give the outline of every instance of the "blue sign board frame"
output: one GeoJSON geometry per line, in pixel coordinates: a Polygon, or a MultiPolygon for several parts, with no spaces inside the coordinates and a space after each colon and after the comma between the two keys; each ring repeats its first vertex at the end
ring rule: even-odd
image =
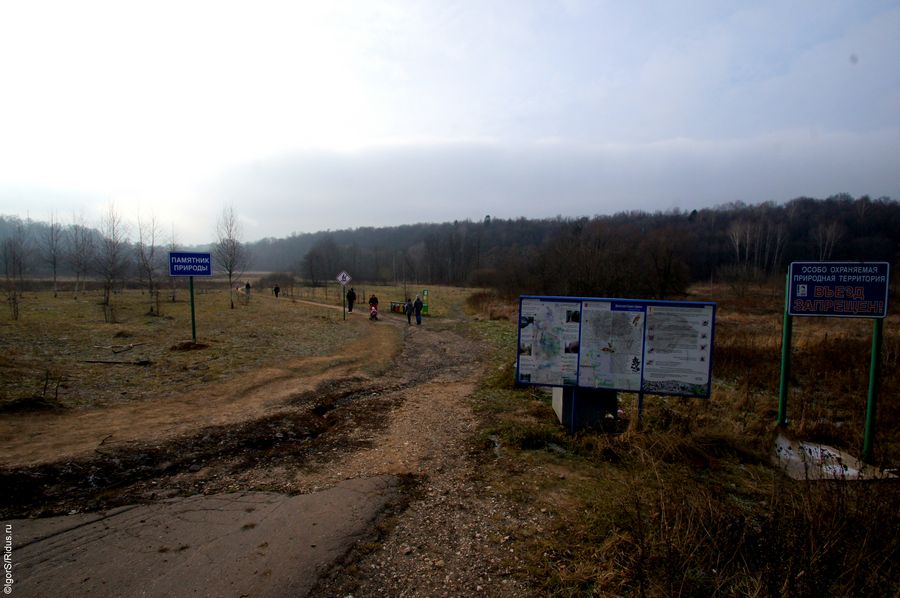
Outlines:
{"type": "Polygon", "coordinates": [[[890,265],[886,262],[794,262],[790,264],[788,280],[788,314],[792,316],[806,316],[860,318],[886,318],[888,311],[888,300],[890,265]]]}
{"type": "Polygon", "coordinates": [[[169,272],[170,276],[213,276],[211,253],[186,252],[169,252],[169,272]]]}
{"type": "Polygon", "coordinates": [[[699,302],[551,296],[520,296],[517,340],[516,381],[520,385],[594,388],[641,393],[709,398],[712,390],[712,368],[717,303],[699,302]],[[622,347],[612,343],[605,347],[603,333],[598,334],[591,322],[601,319],[618,329],[613,333],[623,345],[630,344],[633,349],[621,351],[619,357],[626,357],[618,366],[627,373],[619,377],[598,375],[593,362],[596,358],[605,359],[622,347]],[[541,319],[554,321],[558,331],[549,335],[560,363],[549,379],[541,374],[540,352],[546,349],[535,346],[545,341],[541,319]],[[677,373],[671,381],[657,375],[662,369],[661,365],[652,364],[664,351],[659,342],[673,342],[672,350],[663,359],[674,359],[669,371],[678,372],[684,364],[676,361],[694,361],[686,366],[701,380],[677,380],[677,373]],[[669,327],[666,331],[655,330],[651,319],[661,323],[664,317],[669,327]],[[627,328],[628,324],[635,328],[631,333],[627,328]],[[523,330],[529,336],[523,341],[523,330]]]}

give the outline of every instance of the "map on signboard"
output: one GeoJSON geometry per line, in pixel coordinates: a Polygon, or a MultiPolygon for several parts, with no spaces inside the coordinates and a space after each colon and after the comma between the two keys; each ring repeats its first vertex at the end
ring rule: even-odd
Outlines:
{"type": "Polygon", "coordinates": [[[687,396],[709,397],[711,390],[711,366],[715,319],[715,304],[704,302],[682,302],[623,299],[587,299],[568,297],[522,297],[520,301],[519,338],[516,375],[518,383],[554,386],[567,386],[687,396]]]}
{"type": "Polygon", "coordinates": [[[709,305],[699,307],[661,306],[648,306],[643,390],[649,392],[705,396],[709,394],[710,376],[710,362],[712,353],[713,307],[709,305]]]}
{"type": "Polygon", "coordinates": [[[518,374],[520,382],[536,384],[559,385],[575,385],[577,380],[580,309],[580,302],[543,301],[539,299],[522,300],[519,327],[519,363],[518,374]]]}
{"type": "Polygon", "coordinates": [[[579,363],[579,386],[586,387],[638,391],[641,387],[641,379],[645,306],[632,304],[616,304],[606,301],[585,301],[583,305],[579,363]]]}

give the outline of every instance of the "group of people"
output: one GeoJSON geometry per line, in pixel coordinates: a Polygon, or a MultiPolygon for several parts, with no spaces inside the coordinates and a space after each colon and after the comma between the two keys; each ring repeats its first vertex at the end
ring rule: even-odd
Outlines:
{"type": "Polygon", "coordinates": [[[404,313],[406,314],[408,321],[408,325],[411,325],[411,319],[414,312],[417,325],[421,325],[422,319],[422,310],[424,305],[419,295],[416,295],[415,303],[408,297],[404,306],[404,313]]]}
{"type": "MultiPolygon", "coordinates": [[[[425,305],[418,294],[413,302],[412,298],[407,298],[404,307],[404,313],[407,315],[408,325],[412,325],[412,316],[415,315],[416,325],[421,325],[422,321],[422,312],[425,305]]],[[[348,312],[352,312],[357,298],[357,294],[352,286],[346,293],[348,312]]],[[[372,319],[377,319],[378,299],[373,292],[368,301],[371,311],[374,306],[376,316],[372,319]]],[[[243,289],[245,296],[245,300],[249,299],[251,288],[251,284],[247,281],[243,289]]],[[[278,284],[275,284],[272,291],[276,299],[278,298],[281,290],[278,284]]],[[[241,290],[240,284],[236,288],[236,290],[241,290]]]]}
{"type": "MultiPolygon", "coordinates": [[[[421,325],[422,321],[422,312],[424,304],[419,295],[416,295],[415,302],[411,298],[407,298],[404,307],[404,313],[407,315],[408,325],[412,325],[412,316],[415,315],[417,325],[421,325]]],[[[348,312],[352,312],[354,304],[357,298],[357,294],[352,286],[346,293],[348,312]]],[[[373,292],[368,301],[371,310],[373,306],[377,312],[379,300],[373,292]]]]}

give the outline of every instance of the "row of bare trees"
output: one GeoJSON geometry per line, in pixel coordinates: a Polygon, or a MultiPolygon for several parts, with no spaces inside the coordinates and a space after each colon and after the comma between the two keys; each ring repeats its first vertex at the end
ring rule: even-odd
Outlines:
{"type": "MultiPolygon", "coordinates": [[[[48,223],[39,224],[14,218],[0,218],[0,260],[3,264],[4,289],[13,317],[18,319],[18,307],[29,271],[41,267],[51,275],[54,295],[58,296],[60,273],[75,275],[73,289],[76,296],[84,290],[87,277],[93,277],[102,281],[104,313],[108,313],[113,292],[135,276],[149,296],[149,314],[160,314],[160,298],[166,254],[179,248],[173,229],[170,237],[165,241],[158,221],[154,215],[137,217],[136,239],[132,241],[130,227],[114,204],[108,204],[96,228],[88,226],[82,216],[76,214],[70,224],[65,225],[52,213],[48,223]]],[[[249,251],[240,238],[241,232],[238,218],[232,206],[224,208],[217,225],[217,241],[212,249],[218,268],[227,274],[230,286],[236,276],[240,275],[249,264],[249,251]]],[[[171,298],[175,301],[175,281],[173,277],[171,298]]],[[[233,295],[230,304],[234,308],[233,295]]]]}

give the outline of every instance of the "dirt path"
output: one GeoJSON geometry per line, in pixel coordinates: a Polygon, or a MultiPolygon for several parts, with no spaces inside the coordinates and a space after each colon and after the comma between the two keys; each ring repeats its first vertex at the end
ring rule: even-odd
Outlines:
{"type": "Polygon", "coordinates": [[[419,494],[396,521],[396,525],[374,550],[359,550],[348,559],[348,566],[336,569],[314,590],[317,595],[340,596],[530,596],[539,594],[522,580],[523,563],[506,543],[524,525],[535,526],[540,513],[522,513],[479,480],[478,467],[472,455],[472,445],[478,424],[468,401],[480,373],[480,349],[468,340],[451,332],[414,328],[409,331],[403,356],[411,362],[406,374],[417,382],[400,392],[403,400],[391,412],[388,426],[373,435],[368,448],[344,455],[302,476],[298,483],[328,485],[343,477],[374,476],[385,474],[409,474],[419,480],[419,494]]]}
{"type": "MultiPolygon", "coordinates": [[[[333,552],[332,563],[315,565],[317,580],[309,584],[309,595],[528,596],[536,594],[522,579],[522,563],[506,542],[521,526],[539,526],[540,513],[519,512],[480,482],[471,444],[478,425],[468,400],[480,375],[480,348],[446,324],[427,319],[424,326],[407,326],[404,319],[388,316],[375,325],[360,319],[353,324],[369,326],[371,342],[358,351],[328,358],[297,360],[274,371],[260,371],[235,385],[211,389],[205,401],[184,404],[174,400],[124,408],[115,415],[132,424],[119,423],[111,443],[99,421],[82,420],[85,429],[66,432],[63,422],[28,423],[41,434],[27,433],[4,456],[7,467],[3,485],[20,489],[12,501],[31,508],[17,511],[7,502],[5,511],[29,515],[104,509],[203,495],[215,497],[237,492],[262,491],[323,497],[352,481],[391,480],[401,496],[387,499],[377,493],[363,502],[380,505],[380,524],[350,534],[333,552]],[[378,377],[366,375],[364,366],[374,347],[397,357],[394,366],[378,377]],[[41,435],[68,434],[55,446],[38,449],[37,459],[28,452],[41,444],[41,435]],[[47,462],[60,449],[66,459],[47,462]],[[147,430],[147,417],[154,417],[154,430],[147,430]],[[166,425],[197,409],[177,425],[166,425]],[[200,420],[207,424],[197,433],[200,420]],[[193,425],[194,435],[184,434],[193,425]]],[[[306,593],[295,586],[291,595],[306,593]]],[[[332,506],[339,515],[342,502],[332,506]]]]}

